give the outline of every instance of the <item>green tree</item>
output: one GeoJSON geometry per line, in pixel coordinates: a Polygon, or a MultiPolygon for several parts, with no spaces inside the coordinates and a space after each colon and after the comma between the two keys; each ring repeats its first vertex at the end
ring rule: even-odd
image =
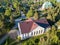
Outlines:
{"type": "Polygon", "coordinates": [[[8,41],[5,41],[7,42],[3,45],[8,45],[8,41]]]}
{"type": "Polygon", "coordinates": [[[4,20],[5,18],[3,14],[0,14],[0,20],[4,20]]]}
{"type": "Polygon", "coordinates": [[[14,18],[11,14],[10,18],[10,22],[13,23],[14,23],[14,18]]]}
{"type": "Polygon", "coordinates": [[[5,15],[8,16],[12,15],[11,14],[11,9],[8,7],[5,11],[5,15]]]}
{"type": "Polygon", "coordinates": [[[13,2],[13,7],[16,9],[15,12],[14,12],[17,17],[20,16],[20,10],[21,6],[20,8],[20,2],[18,2],[17,0],[13,2]]]}
{"type": "Polygon", "coordinates": [[[45,10],[44,13],[45,13],[44,16],[46,14],[47,15],[46,18],[52,20],[50,21],[54,21],[55,23],[55,19],[59,12],[59,10],[56,6],[55,8],[53,7],[54,8],[49,8],[49,10],[45,10]]]}
{"type": "Polygon", "coordinates": [[[36,20],[40,19],[39,18],[38,12],[35,12],[33,18],[36,20]]]}
{"type": "Polygon", "coordinates": [[[17,0],[13,2],[14,9],[15,7],[16,9],[19,5],[19,2],[17,0]]]}
{"type": "Polygon", "coordinates": [[[1,19],[0,21],[0,29],[3,29],[4,25],[4,23],[1,19]]]}
{"type": "Polygon", "coordinates": [[[27,18],[29,18],[33,16],[33,12],[34,12],[31,8],[26,15],[27,18]]]}

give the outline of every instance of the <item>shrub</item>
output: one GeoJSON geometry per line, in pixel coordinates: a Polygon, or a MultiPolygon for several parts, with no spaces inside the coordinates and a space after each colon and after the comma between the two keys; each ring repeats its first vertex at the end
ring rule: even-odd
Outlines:
{"type": "Polygon", "coordinates": [[[18,35],[17,38],[20,42],[21,38],[20,35],[19,37],[18,35]]]}

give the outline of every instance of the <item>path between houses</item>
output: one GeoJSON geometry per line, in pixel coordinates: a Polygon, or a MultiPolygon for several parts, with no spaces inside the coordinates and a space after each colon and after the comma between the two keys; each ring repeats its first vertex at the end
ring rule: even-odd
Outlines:
{"type": "Polygon", "coordinates": [[[2,39],[0,39],[0,45],[7,39],[8,35],[7,33],[5,36],[4,35],[2,39]]]}
{"type": "Polygon", "coordinates": [[[17,30],[12,30],[10,31],[4,36],[0,39],[0,45],[4,43],[4,42],[8,37],[10,33],[13,33],[17,30]]]}

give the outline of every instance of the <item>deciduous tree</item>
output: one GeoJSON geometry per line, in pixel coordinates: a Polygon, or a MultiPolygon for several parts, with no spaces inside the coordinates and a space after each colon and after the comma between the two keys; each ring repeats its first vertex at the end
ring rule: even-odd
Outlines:
{"type": "Polygon", "coordinates": [[[36,20],[40,19],[39,18],[38,12],[35,12],[33,18],[36,20]]]}

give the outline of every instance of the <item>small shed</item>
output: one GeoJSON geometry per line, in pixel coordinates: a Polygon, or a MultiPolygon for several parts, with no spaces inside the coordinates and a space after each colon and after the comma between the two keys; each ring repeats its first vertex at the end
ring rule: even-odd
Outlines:
{"type": "Polygon", "coordinates": [[[47,9],[51,7],[52,7],[52,3],[47,1],[48,2],[44,2],[42,6],[42,9],[47,9]]]}

